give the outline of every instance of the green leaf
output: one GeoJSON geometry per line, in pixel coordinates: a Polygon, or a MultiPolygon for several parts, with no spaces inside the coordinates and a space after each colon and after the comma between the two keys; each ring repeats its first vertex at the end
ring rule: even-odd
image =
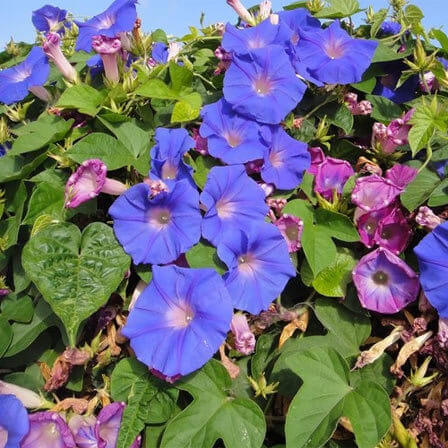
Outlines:
{"type": "Polygon", "coordinates": [[[386,62],[396,60],[403,59],[407,57],[411,54],[413,50],[412,45],[404,52],[398,52],[398,47],[391,47],[380,41],[378,41],[378,45],[371,62],[373,63],[382,62],[386,62]]]}
{"type": "Polygon", "coordinates": [[[328,122],[342,129],[347,134],[349,134],[353,128],[354,120],[353,116],[345,104],[339,104],[334,102],[320,109],[316,114],[318,117],[322,118],[326,116],[328,122]]]}
{"type": "Polygon", "coordinates": [[[428,199],[436,188],[440,185],[441,182],[439,176],[433,171],[427,168],[424,168],[411,183],[407,186],[405,190],[400,196],[402,204],[410,211],[414,210],[428,199]]]}
{"type": "Polygon", "coordinates": [[[255,353],[251,358],[251,377],[257,380],[265,371],[269,363],[277,354],[278,338],[278,334],[268,333],[262,333],[258,338],[256,344],[256,349],[255,353]]]}
{"type": "Polygon", "coordinates": [[[95,222],[86,227],[83,233],[73,224],[63,223],[48,227],[41,231],[29,240],[23,249],[22,260],[23,266],[27,275],[35,284],[45,299],[50,305],[55,313],[63,322],[67,332],[71,346],[75,346],[77,332],[81,323],[105,304],[109,297],[117,288],[121,282],[129,266],[130,260],[116,240],[112,229],[103,223],[95,222]]]}
{"type": "Polygon", "coordinates": [[[30,157],[14,156],[9,154],[2,157],[0,165],[0,182],[4,183],[22,179],[29,176],[33,171],[47,159],[47,153],[39,154],[38,156],[30,157]]]}
{"type": "Polygon", "coordinates": [[[196,119],[199,115],[202,104],[202,99],[199,93],[195,92],[185,96],[179,101],[175,104],[173,110],[171,119],[171,123],[182,122],[187,122],[196,119]]]}
{"type": "Polygon", "coordinates": [[[43,182],[36,187],[31,196],[27,213],[22,224],[32,225],[40,215],[48,215],[57,219],[63,219],[65,198],[64,187],[43,182]]]}
{"type": "Polygon", "coordinates": [[[341,18],[348,17],[361,11],[359,3],[357,0],[328,0],[329,6],[325,7],[315,14],[315,17],[322,18],[337,19],[341,18]]]}
{"type": "Polygon", "coordinates": [[[7,209],[10,212],[16,213],[8,218],[0,221],[0,237],[2,240],[2,250],[6,250],[11,247],[17,244],[20,227],[27,193],[24,183],[22,181],[17,184],[12,184],[14,188],[13,195],[6,203],[7,209]]]}
{"type": "Polygon", "coordinates": [[[421,22],[421,21],[424,17],[424,15],[420,8],[414,5],[409,5],[405,8],[404,13],[404,18],[406,22],[410,25],[415,25],[421,22]]]}
{"type": "Polygon", "coordinates": [[[382,24],[386,19],[388,14],[388,10],[387,8],[383,8],[378,11],[378,12],[374,14],[373,21],[372,26],[371,24],[370,36],[371,38],[375,38],[382,24]]]}
{"type": "Polygon", "coordinates": [[[231,397],[228,393],[232,383],[226,370],[221,363],[213,359],[198,371],[178,381],[176,387],[187,392],[192,395],[193,401],[190,405],[170,421],[163,435],[161,448],[182,448],[191,447],[212,448],[217,440],[221,439],[226,448],[260,448],[265,437],[266,425],[263,413],[256,403],[250,399],[238,397],[231,397]]]}
{"type": "Polygon", "coordinates": [[[23,296],[19,298],[13,298],[11,294],[3,300],[1,304],[1,315],[8,320],[24,323],[29,323],[33,317],[34,312],[33,303],[29,296],[23,296]]]}
{"type": "Polygon", "coordinates": [[[297,199],[299,200],[293,200],[287,203],[283,211],[284,213],[293,215],[302,219],[305,226],[308,224],[313,224],[314,218],[314,211],[313,207],[303,200],[297,199]]]}
{"type": "Polygon", "coordinates": [[[352,280],[352,271],[356,264],[356,260],[350,250],[345,248],[338,248],[338,251],[334,261],[331,265],[318,273],[312,284],[316,291],[321,294],[328,297],[345,297],[347,286],[352,280]]]}
{"type": "Polygon", "coordinates": [[[305,170],[302,181],[299,188],[302,190],[310,202],[314,205],[317,203],[317,199],[313,189],[314,181],[314,176],[306,171],[305,170]]]}
{"type": "Polygon", "coordinates": [[[288,360],[289,367],[302,378],[303,384],[290,406],[285,425],[286,441],[286,448],[318,448],[325,444],[334,432],[340,417],[344,416],[348,418],[352,424],[357,445],[361,448],[374,448],[390,427],[391,419],[389,398],[384,389],[372,381],[364,380],[360,382],[355,386],[350,386],[350,377],[349,366],[337,351],[331,348],[316,348],[311,351],[303,351],[288,360]]]}
{"type": "Polygon", "coordinates": [[[52,311],[50,307],[44,300],[40,299],[35,308],[32,320],[28,323],[12,323],[13,338],[8,350],[4,355],[8,357],[12,357],[28,348],[41,333],[47,329],[58,324],[58,320],[52,311]]]}
{"type": "Polygon", "coordinates": [[[212,268],[216,270],[220,275],[224,274],[227,270],[225,264],[218,258],[216,249],[212,246],[208,244],[204,241],[200,241],[200,242],[191,248],[185,255],[189,265],[192,268],[212,268]]]}
{"type": "Polygon", "coordinates": [[[169,70],[172,88],[175,92],[179,92],[186,87],[190,87],[193,79],[193,72],[184,66],[179,66],[176,62],[172,61],[169,64],[169,70]]]}
{"type": "Polygon", "coordinates": [[[355,242],[359,241],[359,235],[352,221],[345,215],[325,209],[319,208],[315,212],[315,216],[317,225],[328,233],[328,235],[339,240],[347,242],[355,242]]]}
{"type": "Polygon", "coordinates": [[[372,95],[367,95],[366,99],[371,102],[372,106],[372,118],[376,120],[384,123],[388,123],[393,120],[400,117],[402,113],[401,107],[386,98],[382,96],[372,95]]]}
{"type": "Polygon", "coordinates": [[[438,29],[431,29],[431,34],[435,37],[433,38],[437,39],[441,46],[444,51],[448,53],[448,37],[442,30],[438,29]]]}
{"type": "Polygon", "coordinates": [[[304,226],[301,241],[302,247],[308,262],[315,276],[320,272],[332,264],[336,256],[336,247],[333,241],[325,229],[317,226],[311,226],[304,224],[304,226]]]}
{"type": "Polygon", "coordinates": [[[81,163],[89,159],[97,158],[102,160],[106,165],[109,170],[115,170],[132,164],[135,160],[133,156],[127,148],[120,141],[109,135],[104,133],[93,133],[88,135],[73,146],[65,153],[68,157],[76,162],[81,163]]]}
{"type": "Polygon", "coordinates": [[[444,179],[432,192],[430,196],[428,201],[428,205],[431,207],[436,207],[448,204],[448,179],[444,179]]]}
{"type": "Polygon", "coordinates": [[[101,92],[86,84],[79,84],[68,88],[63,92],[56,105],[58,107],[69,109],[76,109],[81,113],[92,116],[96,115],[102,103],[106,96],[106,92],[101,92]]]}
{"type": "Polygon", "coordinates": [[[396,382],[395,377],[391,374],[390,369],[394,362],[394,361],[389,355],[385,353],[373,363],[367,365],[361,369],[353,370],[350,375],[350,381],[352,386],[357,386],[362,380],[369,380],[375,382],[380,386],[384,388],[388,394],[392,393],[396,382]]]}
{"type": "Polygon", "coordinates": [[[179,94],[161,80],[156,78],[149,80],[144,84],[137,89],[135,93],[138,95],[149,98],[154,99],[176,100],[179,99],[179,94]]]}
{"type": "Polygon", "coordinates": [[[4,355],[8,348],[12,340],[13,334],[12,328],[8,321],[4,316],[0,316],[0,358],[4,355]]]}
{"type": "Polygon", "coordinates": [[[207,178],[209,172],[212,167],[217,165],[218,163],[216,159],[212,157],[206,156],[201,156],[195,160],[193,177],[195,181],[199,188],[203,189],[206,182],[207,178]]]}

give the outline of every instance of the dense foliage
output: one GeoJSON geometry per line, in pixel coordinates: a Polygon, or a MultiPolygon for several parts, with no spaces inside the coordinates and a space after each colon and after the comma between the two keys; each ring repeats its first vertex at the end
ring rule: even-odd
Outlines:
{"type": "Polygon", "coordinates": [[[445,447],[448,443],[448,146],[448,36],[438,29],[424,30],[422,10],[404,0],[391,0],[387,9],[361,11],[357,0],[299,1],[273,13],[269,0],[247,10],[239,0],[226,0],[238,16],[238,23],[191,27],[189,34],[177,39],[159,29],[143,32],[136,0],[115,0],[106,11],[85,22],[76,22],[68,11],[47,5],[31,14],[37,34],[35,45],[11,42],[0,56],[0,397],[0,447],[158,448],[445,447]]]}

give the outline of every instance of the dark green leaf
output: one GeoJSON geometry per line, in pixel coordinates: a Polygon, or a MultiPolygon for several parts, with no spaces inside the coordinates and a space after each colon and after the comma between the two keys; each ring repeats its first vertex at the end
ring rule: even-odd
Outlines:
{"type": "Polygon", "coordinates": [[[65,195],[63,186],[42,182],[36,187],[31,196],[27,213],[22,224],[32,225],[40,215],[48,215],[57,219],[62,219],[64,212],[65,195]]]}
{"type": "Polygon", "coordinates": [[[34,311],[32,300],[29,296],[23,296],[19,298],[15,298],[10,294],[7,298],[2,301],[1,306],[1,315],[8,320],[24,323],[29,323],[33,317],[34,311]]]}
{"type": "Polygon", "coordinates": [[[384,388],[388,394],[392,393],[396,382],[395,377],[391,374],[390,369],[394,361],[389,355],[385,353],[373,363],[367,365],[361,369],[353,370],[350,375],[350,382],[354,387],[364,380],[369,380],[375,382],[380,386],[384,388]]]}
{"type": "Polygon", "coordinates": [[[435,172],[425,167],[417,176],[406,188],[404,192],[400,195],[402,204],[410,211],[414,210],[428,199],[432,193],[440,184],[440,178],[435,172]]]}
{"type": "Polygon", "coordinates": [[[326,230],[315,225],[309,226],[305,222],[301,240],[302,247],[308,262],[315,276],[320,272],[332,264],[336,256],[336,246],[326,230]]]}
{"type": "Polygon", "coordinates": [[[85,84],[71,86],[63,92],[56,105],[58,107],[70,109],[76,109],[81,113],[86,114],[91,116],[95,116],[99,110],[100,106],[105,98],[106,94],[97,90],[90,86],[85,84]]]}
{"type": "Polygon", "coordinates": [[[315,213],[316,222],[318,226],[326,231],[329,236],[347,242],[355,242],[359,241],[359,235],[352,221],[345,215],[325,209],[318,208],[315,213]]]}
{"type": "Polygon", "coordinates": [[[436,207],[448,204],[448,179],[444,179],[432,192],[430,196],[428,201],[428,205],[431,207],[436,207]]]}
{"type": "Polygon", "coordinates": [[[0,358],[5,354],[12,340],[13,335],[13,331],[11,326],[8,321],[4,316],[0,316],[0,358]]]}
{"type": "Polygon", "coordinates": [[[22,179],[28,176],[40,165],[47,159],[47,154],[46,153],[31,157],[15,156],[8,154],[1,158],[0,169],[0,182],[4,183],[22,179]]]}
{"type": "Polygon", "coordinates": [[[394,119],[399,118],[402,114],[401,107],[386,98],[382,96],[372,95],[367,95],[366,99],[371,102],[373,110],[371,115],[373,119],[387,124],[394,119]]]}
{"type": "Polygon", "coordinates": [[[189,265],[192,268],[212,268],[216,270],[220,275],[224,274],[227,270],[225,264],[221,262],[217,255],[216,249],[212,246],[204,242],[201,241],[193,247],[185,254],[189,265]]]}
{"type": "Polygon", "coordinates": [[[334,102],[320,109],[316,114],[318,117],[323,118],[323,115],[327,117],[328,122],[342,129],[347,134],[349,134],[353,128],[354,120],[353,116],[345,104],[339,104],[334,102]]]}

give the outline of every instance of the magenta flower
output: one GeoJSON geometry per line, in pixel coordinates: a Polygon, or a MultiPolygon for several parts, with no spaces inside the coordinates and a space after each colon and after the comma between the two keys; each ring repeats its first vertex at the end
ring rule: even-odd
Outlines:
{"type": "Polygon", "coordinates": [[[298,251],[301,247],[301,237],[303,230],[303,221],[299,218],[293,215],[283,214],[279,219],[274,222],[274,224],[280,231],[287,243],[289,252],[294,252],[298,251]]]}
{"type": "Polygon", "coordinates": [[[203,156],[205,156],[209,154],[208,149],[208,143],[207,138],[202,137],[199,132],[199,128],[193,128],[192,133],[192,137],[195,143],[194,149],[200,154],[203,156]]]}
{"type": "Polygon", "coordinates": [[[235,348],[240,352],[245,355],[249,355],[254,352],[255,344],[256,340],[254,335],[250,329],[245,315],[241,313],[234,313],[230,327],[230,328],[235,337],[235,348]]]}
{"type": "Polygon", "coordinates": [[[408,135],[411,128],[409,122],[413,115],[416,109],[411,109],[406,113],[402,117],[392,121],[387,128],[387,136],[392,142],[398,146],[404,145],[408,143],[408,135]]]}
{"type": "Polygon", "coordinates": [[[392,314],[398,312],[416,299],[419,289],[419,283],[417,275],[405,262],[388,250],[383,248],[378,248],[361,259],[353,271],[353,278],[358,294],[361,303],[364,308],[381,313],[392,314]]]}
{"type": "Polygon", "coordinates": [[[409,225],[407,220],[399,207],[395,207],[392,211],[385,216],[380,222],[375,237],[375,242],[381,247],[385,248],[398,255],[400,253],[404,250],[408,243],[412,233],[411,227],[409,225]]]}
{"type": "Polygon", "coordinates": [[[100,159],[90,159],[83,162],[78,168],[70,177],[67,182],[65,190],[65,195],[66,201],[65,206],[68,208],[75,208],[87,201],[99,195],[101,192],[114,195],[119,195],[128,189],[125,184],[115,180],[107,178],[107,167],[100,159]]]}
{"type": "Polygon", "coordinates": [[[375,147],[379,146],[382,152],[386,154],[392,154],[397,147],[387,136],[387,126],[379,122],[375,122],[372,128],[372,146],[375,147]]]}
{"type": "Polygon", "coordinates": [[[42,46],[45,53],[54,63],[60,72],[64,77],[68,81],[72,83],[76,81],[78,77],[77,73],[75,69],[70,63],[62,52],[60,45],[60,38],[59,34],[51,32],[47,34],[42,46]]]}
{"type": "Polygon", "coordinates": [[[308,169],[307,171],[315,176],[317,175],[318,167],[323,163],[325,159],[325,155],[320,147],[309,147],[308,150],[311,156],[311,165],[308,169]]]}
{"type": "Polygon", "coordinates": [[[429,230],[433,230],[444,221],[439,217],[428,207],[423,206],[419,208],[418,213],[415,218],[416,222],[421,226],[429,230]]]}
{"type": "Polygon", "coordinates": [[[345,103],[352,114],[353,115],[367,115],[371,114],[372,110],[372,105],[370,101],[364,100],[358,103],[358,97],[356,93],[350,92],[345,95],[344,99],[345,103]]]}
{"type": "Polygon", "coordinates": [[[110,81],[114,83],[118,82],[120,77],[118,67],[117,57],[117,53],[121,52],[122,46],[120,38],[116,37],[108,37],[97,35],[92,38],[92,46],[95,52],[99,54],[102,60],[106,77],[110,81]]]}
{"type": "Polygon", "coordinates": [[[72,433],[63,418],[58,414],[54,412],[39,412],[29,415],[30,428],[28,433],[20,445],[21,448],[34,448],[41,447],[64,448],[77,448],[72,433]]]}
{"type": "Polygon", "coordinates": [[[351,198],[353,203],[365,211],[375,211],[386,207],[392,203],[395,199],[404,190],[390,180],[388,180],[375,174],[357,179],[351,198]]]}
{"type": "Polygon", "coordinates": [[[357,226],[361,241],[366,247],[371,248],[373,247],[376,241],[376,237],[379,226],[383,219],[385,219],[395,208],[394,204],[389,206],[375,211],[367,212],[358,207],[355,212],[355,218],[357,226]]]}
{"type": "Polygon", "coordinates": [[[386,171],[385,177],[396,185],[404,190],[410,182],[414,180],[418,173],[418,170],[412,167],[405,165],[399,164],[395,164],[392,168],[386,171]]]}
{"type": "Polygon", "coordinates": [[[315,191],[328,200],[333,200],[334,194],[341,195],[345,184],[349,178],[355,174],[353,169],[350,163],[344,160],[328,157],[318,166],[315,181],[315,191]]]}

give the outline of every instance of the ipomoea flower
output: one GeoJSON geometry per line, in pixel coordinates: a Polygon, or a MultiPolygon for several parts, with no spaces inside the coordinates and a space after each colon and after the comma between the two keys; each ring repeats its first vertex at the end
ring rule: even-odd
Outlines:
{"type": "Polygon", "coordinates": [[[157,370],[167,376],[186,375],[201,367],[213,356],[225,339],[232,319],[232,307],[229,295],[223,281],[213,269],[188,269],[175,266],[153,266],[153,280],[140,296],[130,314],[126,325],[123,329],[123,334],[130,339],[131,346],[139,360],[148,366],[157,370]]]}
{"type": "Polygon", "coordinates": [[[120,38],[116,37],[111,38],[99,35],[97,35],[92,38],[92,46],[95,52],[99,54],[102,60],[106,77],[110,81],[114,83],[118,82],[120,77],[118,67],[118,62],[117,60],[118,54],[121,50],[122,47],[120,38]]]}
{"type": "Polygon", "coordinates": [[[50,5],[46,5],[32,12],[32,22],[38,31],[45,32],[45,33],[52,32],[58,32],[66,19],[67,15],[67,11],[50,5]]]}
{"type": "Polygon", "coordinates": [[[43,43],[43,49],[45,53],[54,63],[60,72],[68,82],[75,82],[78,76],[76,70],[70,63],[62,52],[60,45],[60,38],[59,34],[55,33],[48,33],[43,43]]]}
{"type": "Polygon", "coordinates": [[[17,102],[22,101],[35,86],[41,86],[46,82],[50,72],[50,67],[46,56],[43,50],[39,47],[33,47],[25,60],[21,63],[17,65],[0,71],[0,102],[8,105],[17,102]]]}
{"type": "Polygon", "coordinates": [[[383,248],[378,248],[361,259],[353,271],[353,278],[358,294],[361,303],[364,308],[382,313],[391,314],[399,311],[416,299],[419,289],[419,283],[417,275],[405,262],[388,250],[383,248]]]}
{"type": "Polygon", "coordinates": [[[216,246],[226,231],[234,231],[245,228],[254,222],[262,223],[267,213],[268,209],[265,203],[265,193],[261,187],[247,175],[243,166],[231,166],[227,167],[214,167],[210,171],[200,199],[206,208],[202,226],[202,236],[216,246]]]}
{"type": "Polygon", "coordinates": [[[13,395],[6,395],[0,394],[0,446],[3,448],[14,448],[23,447],[20,443],[29,430],[29,421],[27,412],[20,400],[13,395]]]}
{"type": "Polygon", "coordinates": [[[132,258],[135,264],[145,263],[158,264],[165,264],[175,260],[199,241],[201,230],[201,215],[199,209],[199,194],[184,180],[179,180],[170,192],[161,192],[152,198],[150,187],[144,183],[137,184],[129,189],[114,202],[109,211],[114,221],[114,228],[115,234],[125,250],[132,258]]]}
{"type": "Polygon", "coordinates": [[[350,177],[354,175],[354,171],[350,163],[344,160],[327,157],[317,168],[317,172],[315,178],[315,191],[328,200],[332,200],[335,194],[338,196],[342,194],[344,186],[350,177]]]}
{"type": "Polygon", "coordinates": [[[244,117],[239,116],[225,100],[223,99],[203,107],[201,114],[203,120],[200,130],[200,136],[207,138],[209,154],[220,159],[227,164],[239,164],[262,158],[266,147],[261,135],[261,126],[257,123],[244,117]]]}
{"type": "Polygon", "coordinates": [[[300,32],[306,30],[321,29],[320,21],[312,16],[307,9],[303,8],[298,8],[292,10],[282,11],[278,13],[280,22],[280,26],[286,27],[288,33],[289,41],[292,46],[296,46],[299,40],[299,36],[300,32]]]}
{"type": "Polygon", "coordinates": [[[227,266],[229,270],[224,276],[227,288],[235,308],[255,314],[267,309],[272,301],[276,299],[283,290],[288,280],[296,275],[296,271],[290,259],[287,245],[279,230],[272,224],[262,223],[257,225],[249,226],[243,230],[227,232],[219,245],[217,249],[218,256],[227,266]]]}
{"type": "Polygon", "coordinates": [[[245,355],[249,355],[254,352],[255,344],[256,342],[255,337],[249,327],[246,316],[242,313],[235,313],[232,319],[230,328],[235,338],[234,343],[236,349],[240,352],[245,355]]]}
{"type": "Polygon", "coordinates": [[[2,381],[0,381],[0,395],[13,395],[20,400],[25,407],[31,409],[40,407],[44,404],[45,400],[43,400],[41,396],[31,390],[24,388],[20,386],[2,381]]]}
{"type": "Polygon", "coordinates": [[[282,216],[273,223],[280,231],[284,238],[288,246],[289,253],[295,252],[301,248],[301,237],[303,230],[303,221],[299,218],[295,216],[287,214],[283,214],[282,216]]]}

